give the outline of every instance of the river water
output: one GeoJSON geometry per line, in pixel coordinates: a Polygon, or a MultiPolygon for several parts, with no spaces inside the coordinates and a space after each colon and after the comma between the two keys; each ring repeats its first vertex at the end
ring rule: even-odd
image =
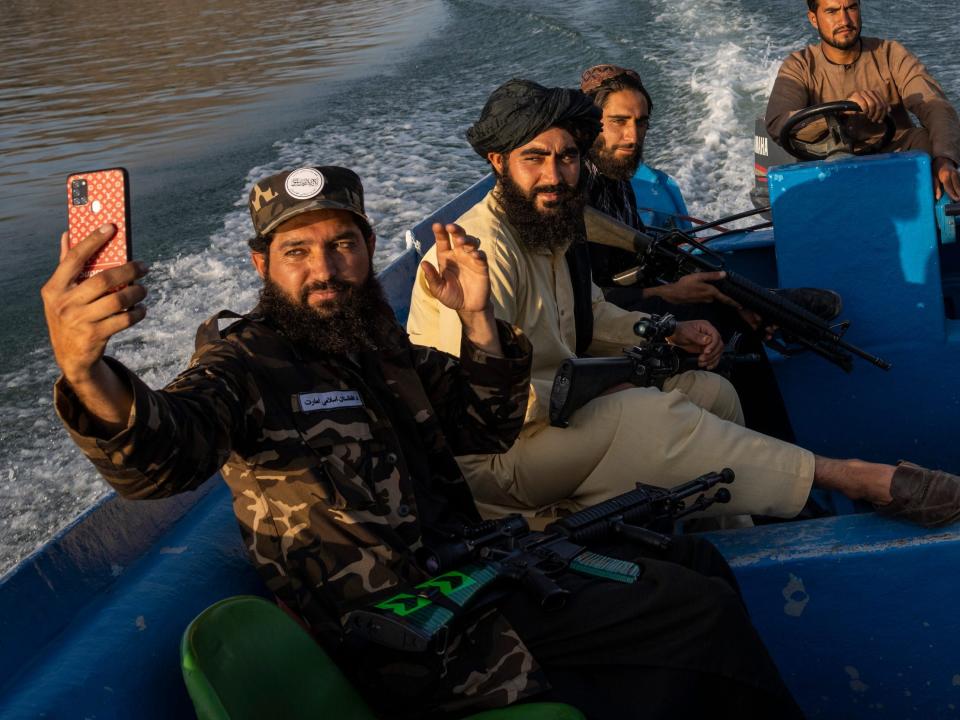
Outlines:
{"type": "MultiPolygon", "coordinates": [[[[157,387],[173,377],[189,356],[194,330],[201,320],[223,307],[244,311],[255,302],[258,282],[247,261],[245,196],[255,177],[304,164],[341,164],[355,169],[364,180],[369,211],[380,237],[375,261],[380,267],[401,250],[404,230],[481,176],[486,168],[462,138],[490,90],[511,77],[526,77],[548,85],[575,85],[583,68],[603,61],[638,68],[655,100],[646,158],[678,179],[694,215],[712,217],[747,208],[752,176],[752,131],[784,55],[815,39],[799,0],[585,0],[579,3],[548,3],[532,0],[348,0],[275,4],[237,0],[61,3],[50,0],[5,0],[0,22],[0,249],[0,307],[4,308],[0,340],[0,573],[109,491],[68,439],[51,408],[51,386],[57,374],[45,337],[38,291],[56,263],[58,237],[65,224],[64,179],[72,171],[123,165],[131,172],[135,256],[150,263],[148,319],[116,340],[109,350],[157,387]]],[[[864,34],[898,38],[922,58],[956,104],[960,99],[960,64],[954,59],[960,8],[955,0],[864,0],[864,34]]]]}

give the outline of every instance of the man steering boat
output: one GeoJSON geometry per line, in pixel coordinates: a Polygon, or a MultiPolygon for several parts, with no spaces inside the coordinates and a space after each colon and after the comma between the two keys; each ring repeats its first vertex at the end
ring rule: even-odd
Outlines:
{"type": "Polygon", "coordinates": [[[802,109],[830,102],[847,100],[858,106],[869,123],[852,121],[851,131],[860,134],[876,133],[877,125],[889,115],[894,127],[890,141],[875,148],[877,152],[923,150],[931,156],[935,194],[938,200],[944,191],[953,201],[960,201],[960,119],[938,83],[918,58],[897,41],[861,36],[861,0],[807,0],[807,18],[819,35],[820,41],[788,56],[781,66],[769,99],[765,117],[769,135],[779,142],[790,118],[802,109]],[[913,125],[909,114],[916,116],[922,125],[918,128],[913,125]]]}

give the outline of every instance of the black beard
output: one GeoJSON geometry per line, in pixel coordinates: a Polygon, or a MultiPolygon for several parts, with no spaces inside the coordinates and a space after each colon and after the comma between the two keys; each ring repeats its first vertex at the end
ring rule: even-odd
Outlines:
{"type": "Polygon", "coordinates": [[[503,207],[509,222],[516,230],[521,241],[527,249],[554,251],[570,243],[586,239],[586,234],[583,215],[585,206],[585,173],[581,173],[577,186],[573,187],[563,183],[551,186],[536,186],[529,196],[512,180],[507,166],[503,175],[497,175],[498,192],[497,197],[503,207]],[[557,192],[560,198],[544,211],[539,210],[535,205],[536,194],[557,192]]]}
{"type": "Polygon", "coordinates": [[[849,49],[860,42],[860,31],[858,28],[851,39],[843,43],[840,43],[832,38],[827,38],[823,33],[819,33],[822,41],[834,48],[841,50],[845,50],[849,49]]]}
{"type": "Polygon", "coordinates": [[[589,153],[588,157],[602,175],[617,180],[631,180],[643,158],[643,145],[638,143],[631,155],[623,158],[617,158],[612,150],[608,149],[601,133],[597,138],[589,153]]]}
{"type": "Polygon", "coordinates": [[[386,299],[381,286],[371,270],[366,283],[358,286],[338,280],[314,283],[303,288],[298,301],[294,301],[270,279],[268,268],[260,296],[260,306],[265,316],[279,331],[296,345],[318,354],[342,354],[367,350],[376,350],[395,321],[393,311],[386,299]],[[328,289],[338,290],[337,298],[312,307],[308,301],[309,292],[328,289]]]}

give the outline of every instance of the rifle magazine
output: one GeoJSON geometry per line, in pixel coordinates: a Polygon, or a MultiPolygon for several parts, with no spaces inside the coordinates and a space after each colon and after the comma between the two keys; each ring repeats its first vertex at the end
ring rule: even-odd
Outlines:
{"type": "Polygon", "coordinates": [[[642,567],[636,563],[615,558],[588,551],[584,551],[571,561],[570,568],[575,571],[585,575],[606,579],[627,584],[631,584],[637,581],[642,573],[642,567]]]}

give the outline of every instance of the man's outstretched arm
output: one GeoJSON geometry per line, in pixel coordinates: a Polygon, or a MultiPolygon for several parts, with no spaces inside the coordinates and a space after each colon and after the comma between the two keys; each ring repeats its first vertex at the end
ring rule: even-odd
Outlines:
{"type": "Polygon", "coordinates": [[[126,380],[117,374],[103,359],[106,344],[112,336],[140,322],[145,317],[146,309],[141,303],[147,295],[145,287],[134,283],[148,273],[145,265],[134,261],[105,271],[82,282],[78,277],[85,264],[117,231],[114,225],[104,225],[76,246],[68,249],[66,232],[61,238],[60,262],[55,272],[41,290],[46,320],[55,359],[65,379],[97,425],[101,435],[110,436],[125,426],[133,403],[132,391],[126,380]]]}
{"type": "Polygon", "coordinates": [[[103,353],[110,337],[142,320],[146,312],[140,303],[147,294],[143,287],[132,284],[147,273],[142,263],[128,263],[81,282],[77,280],[86,259],[113,236],[114,228],[107,225],[68,252],[65,237],[59,266],[41,291],[56,362],[64,373],[54,390],[56,409],[75,442],[102,475],[123,496],[133,498],[162,497],[199,486],[227,460],[234,437],[244,435],[244,423],[258,421],[259,397],[244,365],[228,342],[204,347],[189,368],[162,391],[152,391],[135,374],[103,353]],[[123,285],[127,286],[113,293],[110,289],[123,285]]]}

